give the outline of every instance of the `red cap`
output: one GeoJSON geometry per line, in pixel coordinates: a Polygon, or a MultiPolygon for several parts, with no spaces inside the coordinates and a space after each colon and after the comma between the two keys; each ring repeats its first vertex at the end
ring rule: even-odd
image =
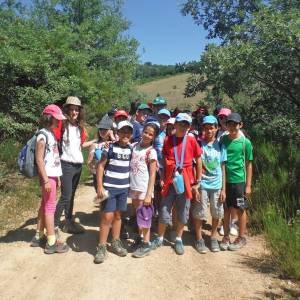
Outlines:
{"type": "Polygon", "coordinates": [[[122,110],[119,110],[115,112],[114,117],[116,118],[122,116],[126,117],[127,119],[128,117],[128,113],[126,111],[122,110]]]}
{"type": "Polygon", "coordinates": [[[58,106],[54,104],[49,104],[51,105],[47,105],[43,111],[43,114],[48,114],[54,117],[55,119],[60,120],[65,120],[66,118],[63,114],[61,110],[58,106]]]}

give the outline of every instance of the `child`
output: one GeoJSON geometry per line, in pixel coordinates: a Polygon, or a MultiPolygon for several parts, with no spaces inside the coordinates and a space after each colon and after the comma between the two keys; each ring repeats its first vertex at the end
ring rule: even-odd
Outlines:
{"type": "Polygon", "coordinates": [[[40,246],[44,238],[44,228],[46,228],[47,236],[47,242],[44,251],[47,254],[68,252],[69,248],[65,243],[61,243],[56,237],[54,227],[54,217],[56,202],[56,193],[58,182],[58,178],[62,175],[62,171],[57,142],[52,131],[58,124],[58,120],[63,120],[65,119],[60,108],[53,104],[46,106],[43,112],[40,123],[42,127],[41,132],[37,137],[36,152],[36,160],[42,193],[42,201],[39,209],[36,235],[33,238],[31,242],[31,246],[34,247],[40,246]]]}
{"type": "MultiPolygon", "coordinates": [[[[133,146],[132,159],[130,165],[130,190],[129,197],[132,198],[133,205],[137,212],[140,210],[148,211],[141,206],[151,206],[151,200],[154,188],[157,166],[157,154],[152,144],[159,129],[155,123],[147,123],[144,127],[141,141],[133,146]]],[[[149,254],[150,250],[150,234],[151,220],[152,216],[148,216],[150,221],[147,227],[138,225],[139,227],[139,235],[136,240],[134,245],[137,250],[133,253],[133,257],[140,258],[149,254]]],[[[151,212],[152,207],[149,211],[151,212]]]]}
{"type": "Polygon", "coordinates": [[[171,136],[175,134],[175,128],[174,126],[175,122],[175,118],[169,118],[167,122],[166,134],[167,136],[171,136]]]}
{"type": "Polygon", "coordinates": [[[209,204],[212,217],[211,246],[211,251],[216,252],[220,251],[219,245],[216,237],[218,224],[223,217],[223,203],[225,200],[225,172],[226,150],[216,139],[216,133],[218,129],[218,120],[213,116],[205,116],[202,123],[203,133],[203,139],[201,143],[202,152],[201,156],[203,169],[203,173],[201,178],[200,191],[200,201],[196,200],[193,211],[196,237],[195,247],[198,252],[203,254],[207,252],[208,250],[202,237],[202,225],[203,221],[207,221],[207,216],[208,204],[209,204]]]}
{"type": "Polygon", "coordinates": [[[163,160],[164,166],[161,179],[162,181],[162,199],[159,214],[159,218],[158,237],[152,242],[152,250],[163,245],[163,238],[167,224],[171,224],[171,216],[172,206],[175,205],[176,209],[176,232],[175,251],[178,255],[182,255],[184,252],[182,241],[182,236],[185,224],[187,223],[189,215],[190,201],[192,198],[192,189],[198,199],[199,197],[199,193],[198,189],[201,178],[201,150],[195,138],[187,134],[192,121],[190,116],[185,113],[180,113],[176,116],[175,123],[176,134],[170,137],[166,137],[163,149],[163,160]],[[174,185],[174,174],[178,178],[178,173],[183,176],[185,191],[182,193],[176,192],[174,185]],[[194,176],[193,162],[194,158],[196,162],[196,180],[194,176]]]}
{"type": "Polygon", "coordinates": [[[98,141],[92,145],[91,145],[87,162],[90,170],[93,176],[93,181],[94,187],[97,193],[97,184],[96,169],[97,163],[101,160],[102,148],[105,142],[109,141],[110,137],[110,133],[113,121],[108,118],[102,118],[98,125],[97,124],[98,132],[98,141]]]}
{"type": "Polygon", "coordinates": [[[252,171],[252,159],[253,161],[252,146],[250,140],[241,135],[242,120],[238,113],[231,113],[227,118],[227,125],[228,135],[225,135],[222,142],[225,146],[227,151],[226,174],[226,199],[224,215],[224,237],[220,245],[222,250],[226,250],[228,249],[233,251],[242,248],[246,243],[245,233],[246,229],[246,210],[248,206],[247,199],[251,193],[252,171]],[[239,236],[235,239],[234,243],[230,244],[229,231],[230,215],[232,211],[237,211],[239,223],[239,236]]]}
{"type": "Polygon", "coordinates": [[[129,175],[131,155],[132,149],[131,151],[130,141],[132,137],[133,127],[131,123],[126,120],[118,123],[117,131],[119,138],[117,142],[110,144],[108,149],[103,148],[102,157],[97,167],[98,198],[103,198],[105,194],[105,188],[109,194],[108,198],[101,203],[101,218],[99,234],[99,244],[97,248],[97,252],[94,258],[94,263],[98,264],[104,262],[107,256],[107,240],[111,224],[112,226],[112,234],[111,251],[120,256],[126,256],[128,251],[124,248],[120,239],[121,221],[121,212],[127,211],[127,200],[129,184],[129,175]]]}

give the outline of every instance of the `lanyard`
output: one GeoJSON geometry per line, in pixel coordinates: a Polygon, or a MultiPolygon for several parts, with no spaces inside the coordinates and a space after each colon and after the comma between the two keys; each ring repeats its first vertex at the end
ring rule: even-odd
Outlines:
{"type": "Polygon", "coordinates": [[[179,164],[178,158],[176,142],[176,137],[174,134],[173,138],[174,144],[174,153],[176,165],[176,171],[179,167],[180,171],[183,169],[183,165],[185,152],[186,141],[187,135],[184,136],[183,141],[181,155],[181,159],[179,164]]]}

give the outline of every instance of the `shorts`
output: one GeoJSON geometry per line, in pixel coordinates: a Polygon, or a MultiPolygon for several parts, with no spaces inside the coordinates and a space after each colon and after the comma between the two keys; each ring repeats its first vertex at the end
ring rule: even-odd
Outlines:
{"type": "Polygon", "coordinates": [[[45,186],[43,183],[42,188],[42,197],[41,208],[43,211],[45,216],[46,215],[53,215],[55,214],[56,206],[56,197],[58,178],[56,177],[48,177],[48,180],[51,186],[51,190],[49,193],[45,191],[45,186]]]}
{"type": "Polygon", "coordinates": [[[191,199],[186,199],[185,194],[185,193],[177,195],[175,191],[173,185],[171,185],[167,196],[162,198],[162,199],[159,212],[159,223],[166,224],[171,224],[172,219],[171,216],[173,206],[174,204],[176,208],[176,212],[177,220],[182,224],[187,224],[189,218],[190,200],[191,199]]]}
{"type": "Polygon", "coordinates": [[[208,212],[208,203],[210,203],[210,209],[211,215],[213,219],[222,219],[224,215],[223,202],[222,204],[219,200],[221,190],[209,189],[202,189],[204,190],[200,190],[201,196],[201,202],[199,202],[195,201],[195,203],[193,207],[193,215],[194,219],[207,220],[208,216],[207,214],[208,212]]]}
{"type": "Polygon", "coordinates": [[[109,193],[109,197],[101,203],[101,211],[104,212],[124,211],[128,210],[127,209],[127,206],[128,188],[124,189],[125,188],[120,189],[114,188],[109,188],[105,187],[105,188],[109,193]]]}
{"type": "Polygon", "coordinates": [[[245,184],[244,182],[242,183],[226,183],[226,198],[225,207],[230,208],[230,207],[234,207],[235,209],[239,209],[243,210],[247,208],[248,208],[248,202],[245,196],[245,184]]]}
{"type": "Polygon", "coordinates": [[[129,198],[133,199],[144,200],[146,195],[146,192],[139,191],[135,190],[131,190],[130,188],[129,193],[129,198]]]}

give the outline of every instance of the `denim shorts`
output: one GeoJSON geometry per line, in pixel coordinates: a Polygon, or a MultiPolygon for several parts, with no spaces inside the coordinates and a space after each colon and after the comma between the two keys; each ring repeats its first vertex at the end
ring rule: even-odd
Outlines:
{"type": "Polygon", "coordinates": [[[220,203],[219,199],[220,195],[220,190],[210,189],[204,189],[200,191],[201,198],[201,202],[200,202],[195,201],[193,208],[193,215],[194,219],[207,220],[208,216],[208,203],[210,206],[210,210],[212,218],[217,219],[222,219],[224,215],[223,203],[220,203]]]}
{"type": "Polygon", "coordinates": [[[109,188],[105,187],[105,188],[109,193],[109,197],[101,203],[101,211],[104,212],[124,211],[128,210],[127,209],[127,206],[128,188],[124,189],[125,188],[120,189],[114,188],[109,188]]]}
{"type": "Polygon", "coordinates": [[[163,224],[171,224],[171,213],[173,205],[175,205],[176,211],[177,220],[182,224],[187,224],[189,218],[190,200],[191,199],[186,199],[185,194],[186,193],[180,194],[176,194],[176,193],[172,184],[169,189],[167,197],[163,197],[161,203],[159,213],[159,222],[163,224]]]}

